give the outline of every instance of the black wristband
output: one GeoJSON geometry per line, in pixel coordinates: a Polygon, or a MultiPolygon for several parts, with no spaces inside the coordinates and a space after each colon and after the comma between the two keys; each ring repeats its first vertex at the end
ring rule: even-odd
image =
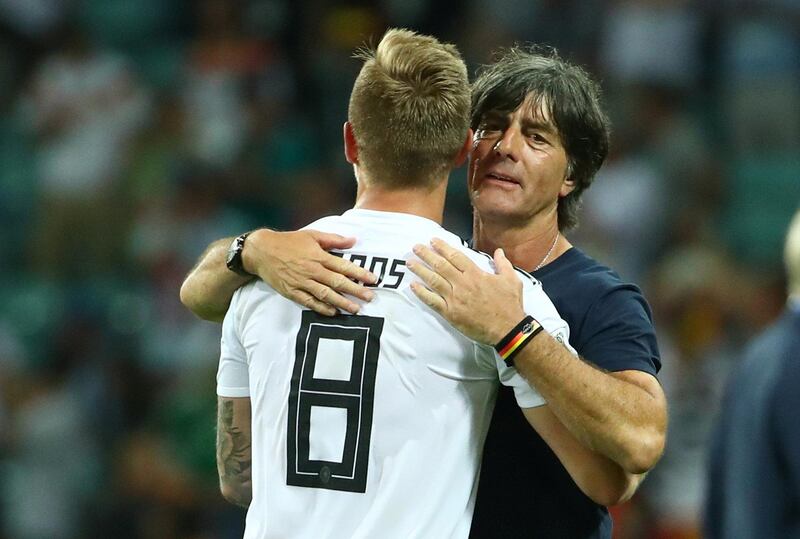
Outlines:
{"type": "Polygon", "coordinates": [[[530,341],[544,329],[542,325],[531,316],[529,314],[518,324],[502,339],[494,347],[498,354],[505,362],[509,366],[514,366],[513,359],[530,341]]]}

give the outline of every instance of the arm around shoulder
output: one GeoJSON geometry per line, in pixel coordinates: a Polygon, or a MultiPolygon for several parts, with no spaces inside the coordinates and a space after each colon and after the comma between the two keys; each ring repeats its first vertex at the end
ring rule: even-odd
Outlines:
{"type": "Polygon", "coordinates": [[[185,306],[201,319],[216,322],[222,321],[235,291],[241,286],[252,280],[253,277],[242,276],[228,269],[226,263],[227,253],[233,238],[224,238],[211,243],[199,260],[197,264],[186,277],[180,289],[180,299],[185,306]]]}
{"type": "MultiPolygon", "coordinates": [[[[666,399],[656,378],[647,372],[634,370],[643,356],[649,360],[656,351],[642,347],[635,327],[632,335],[627,310],[618,308],[616,295],[605,307],[613,311],[613,318],[598,313],[596,346],[585,348],[589,360],[595,361],[602,351],[621,372],[610,373],[580,358],[545,331],[526,342],[526,346],[513,358],[516,369],[544,399],[553,413],[577,440],[590,450],[601,454],[617,463],[629,474],[639,475],[653,467],[663,452],[667,422],[666,399]]],[[[412,291],[425,303],[467,336],[481,343],[493,346],[505,338],[526,315],[523,305],[523,286],[514,268],[499,248],[494,254],[497,275],[485,273],[458,251],[434,240],[435,251],[423,246],[414,249],[424,264],[408,261],[408,268],[426,284],[412,283],[412,291]]],[[[638,302],[630,303],[630,297],[619,297],[623,307],[631,307],[649,322],[649,318],[638,302]]],[[[651,324],[643,331],[655,339],[651,324]]]]}
{"type": "Polygon", "coordinates": [[[374,283],[378,280],[374,274],[352,262],[326,252],[327,249],[344,249],[353,245],[354,239],[332,234],[309,230],[290,232],[279,232],[263,228],[251,232],[241,250],[242,268],[253,276],[242,276],[228,269],[226,264],[227,252],[233,238],[222,239],[212,243],[186,278],[181,288],[181,302],[199,317],[210,321],[221,322],[234,292],[255,277],[260,278],[283,296],[321,314],[332,316],[340,310],[355,313],[360,309],[358,303],[346,297],[347,294],[369,302],[374,292],[355,281],[374,283]]]}

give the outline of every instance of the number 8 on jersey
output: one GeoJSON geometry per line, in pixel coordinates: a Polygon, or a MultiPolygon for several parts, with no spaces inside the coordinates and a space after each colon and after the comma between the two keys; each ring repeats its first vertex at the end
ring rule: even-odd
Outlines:
{"type": "Polygon", "coordinates": [[[364,493],[366,486],[377,366],[380,349],[380,339],[384,322],[383,318],[354,315],[323,316],[304,310],[296,341],[295,359],[290,389],[287,428],[287,485],[364,493]]]}

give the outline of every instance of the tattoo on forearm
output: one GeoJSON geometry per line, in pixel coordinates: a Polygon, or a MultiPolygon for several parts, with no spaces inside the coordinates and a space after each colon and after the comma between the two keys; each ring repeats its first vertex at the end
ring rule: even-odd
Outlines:
{"type": "Polygon", "coordinates": [[[234,425],[234,402],[229,400],[220,401],[217,436],[217,465],[221,483],[229,485],[236,491],[236,503],[247,506],[251,496],[251,447],[249,436],[238,427],[234,425]]]}

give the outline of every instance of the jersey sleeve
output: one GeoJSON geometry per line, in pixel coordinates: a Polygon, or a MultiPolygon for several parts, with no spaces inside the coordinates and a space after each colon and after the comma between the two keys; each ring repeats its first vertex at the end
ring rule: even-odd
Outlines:
{"type": "Polygon", "coordinates": [[[223,397],[250,397],[248,364],[245,350],[241,342],[236,326],[237,308],[240,291],[236,292],[222,324],[222,333],[220,349],[220,358],[217,375],[217,395],[223,397]]]}
{"type": "Polygon", "coordinates": [[[504,385],[512,388],[519,408],[533,408],[546,404],[545,399],[512,367],[508,367],[492,347],[490,353],[493,354],[497,368],[500,382],[504,385]]]}
{"type": "MultiPolygon", "coordinates": [[[[535,318],[547,332],[571,351],[576,353],[569,343],[569,328],[567,324],[558,314],[552,303],[542,288],[540,283],[528,275],[520,272],[520,277],[523,284],[523,304],[525,312],[535,318]]],[[[512,367],[507,366],[497,353],[492,348],[501,383],[513,388],[516,400],[520,408],[532,408],[546,404],[544,398],[512,367]]]]}

